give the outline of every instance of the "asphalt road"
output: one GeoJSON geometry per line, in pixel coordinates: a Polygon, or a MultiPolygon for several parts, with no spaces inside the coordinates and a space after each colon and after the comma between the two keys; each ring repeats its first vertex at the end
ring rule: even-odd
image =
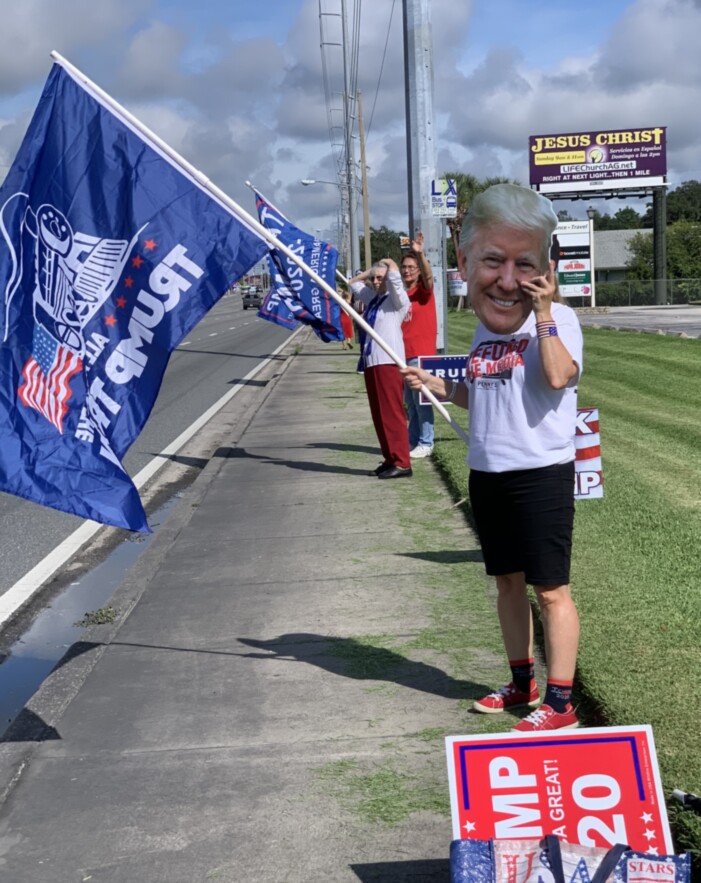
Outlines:
{"type": "Polygon", "coordinates": [[[701,338],[701,306],[679,305],[673,306],[626,307],[611,307],[601,313],[589,313],[583,312],[579,314],[580,324],[588,326],[596,326],[652,332],[659,331],[669,334],[684,334],[694,338],[701,338]]]}
{"type": "MultiPolygon", "coordinates": [[[[145,428],[126,456],[124,463],[128,472],[133,476],[176,438],[204,412],[283,342],[290,332],[257,318],[254,310],[243,311],[240,295],[231,293],[225,296],[201,321],[171,357],[157,401],[145,428]]],[[[0,596],[83,523],[82,519],[28,502],[0,492],[0,596]]]]}

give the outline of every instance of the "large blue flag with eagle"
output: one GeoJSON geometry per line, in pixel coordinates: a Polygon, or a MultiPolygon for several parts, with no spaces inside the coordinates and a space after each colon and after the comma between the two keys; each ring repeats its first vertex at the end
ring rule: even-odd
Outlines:
{"type": "MultiPolygon", "coordinates": [[[[268,253],[270,270],[273,283],[271,289],[258,312],[259,316],[284,327],[293,328],[299,322],[310,325],[318,336],[324,341],[344,340],[345,336],[341,326],[341,306],[287,255],[279,249],[270,248],[268,253]]],[[[335,280],[338,252],[332,246],[294,226],[283,214],[256,192],[256,202],[260,223],[274,233],[278,240],[296,254],[330,286],[335,289],[335,280]]]]}
{"type": "Polygon", "coordinates": [[[265,241],[92,90],[55,62],[16,159],[0,189],[0,490],[102,523],[148,532],[149,528],[138,493],[120,461],[145,424],[156,398],[170,353],[229,287],[268,251],[265,241]]]}

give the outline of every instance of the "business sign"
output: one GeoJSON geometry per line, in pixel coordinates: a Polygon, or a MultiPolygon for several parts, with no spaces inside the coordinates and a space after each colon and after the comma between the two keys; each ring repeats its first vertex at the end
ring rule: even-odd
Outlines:
{"type": "Polygon", "coordinates": [[[564,297],[584,297],[593,298],[594,289],[592,260],[591,225],[588,220],[582,221],[561,222],[557,226],[553,236],[550,257],[555,263],[555,270],[557,274],[560,294],[564,297]]]}
{"type": "Polygon", "coordinates": [[[575,500],[595,499],[604,497],[598,408],[578,408],[577,413],[575,441],[576,452],[575,465],[575,500]]]}
{"type": "Polygon", "coordinates": [[[635,726],[525,733],[515,732],[446,738],[446,747],[454,839],[499,840],[539,839],[553,833],[568,842],[589,846],[608,847],[620,842],[637,851],[655,854],[673,853],[673,849],[651,726],[635,726]]]}
{"type": "Polygon", "coordinates": [[[434,217],[453,218],[457,216],[457,198],[456,183],[455,179],[434,179],[431,183],[431,212],[434,217]]]}
{"type": "Polygon", "coordinates": [[[446,271],[448,290],[448,294],[452,297],[459,297],[467,295],[467,284],[462,278],[460,271],[456,269],[449,269],[446,271]]]}
{"type": "Polygon", "coordinates": [[[529,136],[529,157],[530,183],[543,193],[659,186],[666,183],[666,127],[642,129],[611,130],[552,135],[529,136]]]}

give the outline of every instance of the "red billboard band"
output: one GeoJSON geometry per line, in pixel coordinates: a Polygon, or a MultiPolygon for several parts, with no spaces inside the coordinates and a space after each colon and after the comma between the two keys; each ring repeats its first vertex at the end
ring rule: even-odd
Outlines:
{"type": "Polygon", "coordinates": [[[665,183],[667,171],[666,160],[666,127],[609,130],[563,134],[529,136],[529,163],[530,183],[542,192],[561,192],[602,189],[618,189],[645,186],[658,186],[665,183]]]}
{"type": "Polygon", "coordinates": [[[446,738],[446,743],[454,839],[501,840],[539,839],[553,833],[569,843],[606,847],[622,842],[635,850],[656,855],[674,852],[660,780],[651,727],[643,725],[635,727],[614,727],[540,733],[508,733],[446,738]]]}

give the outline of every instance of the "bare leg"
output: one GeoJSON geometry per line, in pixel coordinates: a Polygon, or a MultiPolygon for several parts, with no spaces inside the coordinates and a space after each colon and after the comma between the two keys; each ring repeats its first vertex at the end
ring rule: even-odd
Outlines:
{"type": "Polygon", "coordinates": [[[508,660],[521,660],[530,658],[533,654],[533,625],[530,605],[527,594],[525,580],[523,572],[496,576],[496,582],[498,594],[497,603],[497,610],[508,660]]]}
{"type": "Polygon", "coordinates": [[[555,680],[570,681],[574,678],[579,640],[579,617],[571,596],[569,584],[559,586],[534,586],[543,624],[548,677],[555,680]]]}

